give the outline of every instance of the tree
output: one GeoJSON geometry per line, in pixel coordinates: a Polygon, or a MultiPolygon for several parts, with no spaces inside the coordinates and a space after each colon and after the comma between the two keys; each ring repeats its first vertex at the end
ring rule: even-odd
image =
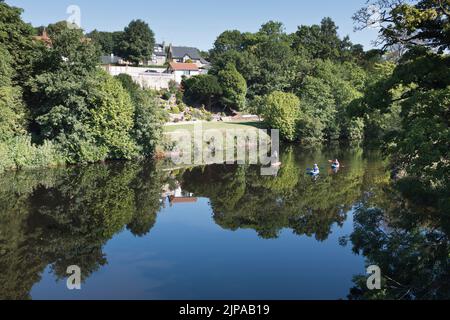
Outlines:
{"type": "Polygon", "coordinates": [[[140,85],[134,81],[130,75],[126,74],[120,74],[114,77],[120,81],[123,87],[130,95],[130,97],[134,100],[136,100],[138,94],[141,89],[140,85]]]}
{"type": "Polygon", "coordinates": [[[125,59],[135,64],[151,59],[154,50],[155,40],[154,32],[152,31],[147,23],[141,20],[133,20],[125,29],[123,35],[121,43],[120,41],[119,51],[120,55],[125,59]]]}
{"type": "Polygon", "coordinates": [[[0,1],[0,47],[5,48],[9,53],[11,57],[11,66],[14,71],[13,80],[16,84],[25,82],[30,72],[31,63],[34,56],[34,46],[32,38],[34,31],[32,26],[26,23],[21,19],[22,9],[10,6],[3,1],[0,1]]]}
{"type": "Polygon", "coordinates": [[[157,147],[160,143],[162,132],[161,118],[162,116],[160,111],[157,97],[152,92],[145,90],[139,90],[135,97],[135,102],[134,125],[132,133],[133,137],[137,144],[140,150],[140,154],[147,157],[154,155],[157,147]]]}
{"type": "Polygon", "coordinates": [[[355,14],[353,18],[357,24],[357,28],[361,30],[370,27],[375,24],[380,27],[380,36],[378,43],[383,44],[386,48],[399,45],[400,44],[408,48],[425,45],[437,49],[440,54],[450,48],[450,38],[448,32],[450,24],[450,4],[448,0],[422,0],[418,1],[390,0],[379,0],[369,2],[367,6],[362,8],[355,14]],[[372,7],[378,8],[378,13],[375,20],[370,9],[372,7]]]}
{"type": "Polygon", "coordinates": [[[266,122],[271,128],[280,130],[280,134],[282,138],[288,141],[294,141],[297,137],[297,122],[299,118],[300,104],[298,97],[293,94],[276,91],[266,97],[264,105],[263,114],[266,122]]]}
{"type": "Polygon", "coordinates": [[[102,72],[98,68],[98,52],[96,46],[85,39],[81,30],[63,28],[60,32],[53,34],[51,48],[42,48],[41,57],[35,64],[35,74],[30,80],[27,88],[28,92],[27,96],[33,121],[32,128],[38,141],[50,140],[58,143],[65,154],[66,160],[71,163],[100,161],[113,158],[122,159],[128,159],[137,154],[137,148],[131,136],[133,126],[134,108],[129,95],[123,88],[120,82],[102,72]]]}
{"type": "Polygon", "coordinates": [[[222,54],[231,50],[240,51],[243,49],[242,46],[243,36],[241,32],[237,30],[233,30],[231,31],[226,31],[219,35],[215,42],[214,41],[214,46],[210,53],[210,55],[213,60],[222,54]]]}
{"type": "Polygon", "coordinates": [[[338,28],[331,18],[324,18],[320,25],[304,26],[306,25],[300,26],[295,34],[293,42],[293,46],[297,51],[305,54],[314,59],[330,59],[336,61],[342,56],[343,41],[339,37],[337,32],[338,28]]]}
{"type": "Polygon", "coordinates": [[[0,115],[1,113],[0,122],[0,141],[7,141],[16,135],[25,133],[26,111],[22,100],[20,88],[13,86],[13,77],[14,71],[11,65],[12,61],[12,58],[7,50],[1,47],[0,48],[0,115]]]}
{"type": "MultiPolygon", "coordinates": [[[[403,169],[409,176],[418,180],[431,190],[441,195],[442,203],[448,202],[448,190],[450,190],[450,172],[448,128],[449,118],[450,57],[444,52],[450,47],[450,40],[448,36],[449,20],[448,1],[421,0],[410,4],[399,2],[379,3],[384,10],[379,21],[381,25],[380,39],[387,46],[402,44],[408,48],[390,76],[385,79],[378,81],[373,92],[367,92],[364,98],[366,107],[375,113],[386,114],[392,112],[393,108],[399,107],[400,124],[398,128],[385,137],[385,150],[391,157],[392,165],[399,170],[403,169]],[[381,92],[377,99],[374,92],[381,92]]],[[[368,18],[362,9],[354,18],[362,25],[368,22],[368,18]]]]}
{"type": "MultiPolygon", "coordinates": [[[[93,91],[90,98],[92,106],[89,112],[87,121],[89,128],[98,148],[102,150],[107,150],[106,159],[131,159],[137,155],[137,147],[132,137],[135,109],[129,94],[123,88],[120,82],[107,74],[99,71],[93,79],[97,85],[93,86],[93,91]]],[[[155,141],[148,141],[149,145],[155,141]]]]}
{"type": "Polygon", "coordinates": [[[106,32],[94,30],[85,36],[89,38],[100,47],[100,51],[101,51],[103,55],[108,55],[112,54],[119,55],[120,50],[119,49],[120,42],[122,41],[123,33],[122,31],[116,32],[106,32]]]}
{"type": "Polygon", "coordinates": [[[216,76],[207,74],[209,75],[201,75],[189,78],[183,80],[182,85],[184,92],[184,98],[187,103],[194,104],[204,104],[210,109],[216,104],[222,95],[223,91],[218,79],[216,76]]]}
{"type": "Polygon", "coordinates": [[[244,109],[246,104],[247,84],[244,78],[236,69],[234,65],[229,64],[225,69],[219,72],[218,77],[219,82],[223,92],[221,103],[226,107],[232,109],[240,110],[244,109]]]}

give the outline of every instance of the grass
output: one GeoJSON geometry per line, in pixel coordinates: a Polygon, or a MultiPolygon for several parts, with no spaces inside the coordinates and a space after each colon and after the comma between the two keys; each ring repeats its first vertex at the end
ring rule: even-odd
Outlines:
{"type": "MultiPolygon", "coordinates": [[[[218,130],[225,132],[227,130],[239,130],[266,129],[264,122],[201,122],[203,130],[209,130],[213,129],[218,130]]],[[[194,124],[185,124],[181,123],[176,125],[164,126],[164,132],[169,133],[174,132],[178,130],[185,130],[190,131],[192,134],[194,130],[194,124]]]]}

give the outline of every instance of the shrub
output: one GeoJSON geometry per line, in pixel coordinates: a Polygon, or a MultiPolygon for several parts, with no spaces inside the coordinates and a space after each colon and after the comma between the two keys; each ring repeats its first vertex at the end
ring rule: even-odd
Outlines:
{"type": "Polygon", "coordinates": [[[170,91],[166,90],[162,93],[162,99],[166,100],[167,101],[171,99],[172,95],[172,93],[170,91]]]}
{"type": "Polygon", "coordinates": [[[219,82],[222,89],[223,93],[221,101],[224,106],[233,109],[240,110],[244,110],[246,103],[247,88],[247,84],[245,78],[237,71],[235,65],[230,64],[225,67],[225,69],[219,72],[218,77],[219,82]]]}
{"type": "Polygon", "coordinates": [[[92,92],[93,97],[92,100],[94,108],[90,110],[91,116],[89,123],[90,129],[99,147],[106,147],[108,151],[108,158],[115,159],[130,159],[137,156],[137,147],[131,136],[133,130],[135,109],[129,94],[123,88],[120,82],[112,77],[104,73],[98,74],[98,86],[92,92]]]}
{"type": "Polygon", "coordinates": [[[351,120],[349,125],[348,128],[348,139],[352,141],[360,141],[364,139],[365,124],[363,119],[361,118],[356,118],[351,120]]]}
{"type": "Polygon", "coordinates": [[[264,104],[263,114],[267,124],[271,126],[271,128],[280,130],[280,134],[282,138],[288,141],[294,141],[297,136],[297,122],[299,118],[300,104],[299,98],[293,94],[276,91],[266,97],[264,104]]]}
{"type": "Polygon", "coordinates": [[[186,105],[184,103],[180,103],[178,106],[178,107],[180,111],[181,112],[185,112],[186,110],[186,105]]]}
{"type": "Polygon", "coordinates": [[[172,106],[171,109],[171,113],[173,114],[177,114],[181,113],[180,109],[176,106],[172,106]]]}
{"type": "Polygon", "coordinates": [[[51,141],[46,141],[41,145],[34,145],[31,141],[31,137],[23,135],[22,136],[18,136],[4,142],[0,142],[0,172],[7,170],[14,170],[55,166],[63,164],[64,160],[58,148],[51,141]]]}
{"type": "Polygon", "coordinates": [[[137,96],[136,102],[133,134],[134,138],[140,149],[142,155],[147,156],[153,155],[161,138],[162,132],[161,120],[162,115],[158,105],[156,99],[151,92],[142,90],[137,96]]]}

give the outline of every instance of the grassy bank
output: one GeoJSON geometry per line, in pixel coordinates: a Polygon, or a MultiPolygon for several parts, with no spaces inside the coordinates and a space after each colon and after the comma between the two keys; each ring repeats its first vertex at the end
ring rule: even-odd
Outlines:
{"type": "MultiPolygon", "coordinates": [[[[250,130],[265,129],[265,124],[262,122],[201,122],[203,130],[213,130],[211,129],[219,130],[224,132],[227,130],[250,130]]],[[[194,124],[185,124],[181,123],[176,125],[168,125],[164,126],[164,133],[166,134],[174,132],[180,130],[186,130],[193,133],[195,126],[194,124]]]]}

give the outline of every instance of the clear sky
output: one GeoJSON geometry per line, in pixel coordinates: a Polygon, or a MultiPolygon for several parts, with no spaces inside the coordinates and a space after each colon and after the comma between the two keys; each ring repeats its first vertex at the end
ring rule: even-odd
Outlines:
{"type": "Polygon", "coordinates": [[[87,31],[95,29],[103,31],[113,31],[122,30],[131,20],[139,18],[145,20],[155,32],[157,41],[165,41],[176,45],[195,46],[203,50],[209,49],[218,35],[225,30],[236,29],[243,31],[257,31],[260,25],[270,20],[280,21],[284,23],[287,32],[294,32],[298,25],[307,25],[320,23],[322,18],[328,16],[332,18],[340,28],[339,33],[343,36],[348,34],[354,43],[362,43],[366,49],[373,47],[371,43],[376,37],[376,31],[372,30],[354,33],[353,29],[354,25],[351,18],[354,13],[365,4],[365,0],[219,0],[194,0],[190,1],[172,0],[118,0],[6,0],[7,3],[25,9],[23,17],[25,21],[30,22],[35,26],[44,25],[54,22],[67,19],[68,15],[66,11],[69,5],[78,5],[81,10],[81,27],[87,31]]]}

